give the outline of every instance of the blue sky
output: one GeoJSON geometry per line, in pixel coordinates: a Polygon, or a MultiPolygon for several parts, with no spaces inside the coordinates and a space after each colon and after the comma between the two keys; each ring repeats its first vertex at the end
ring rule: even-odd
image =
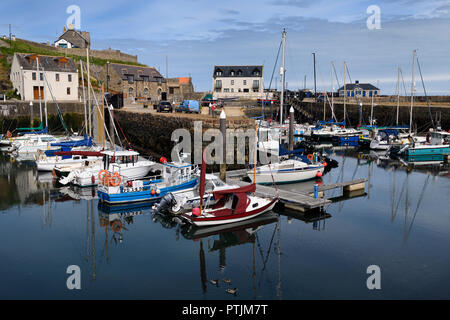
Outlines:
{"type": "MultiPolygon", "coordinates": [[[[0,34],[8,34],[8,23],[12,24],[13,33],[18,37],[41,42],[54,41],[61,32],[69,15],[66,11],[67,7],[74,4],[81,8],[81,29],[91,31],[92,47],[96,49],[105,49],[109,47],[139,56],[139,61],[159,69],[164,76],[166,72],[165,60],[168,55],[169,67],[169,76],[192,76],[196,91],[211,90],[213,65],[265,64],[265,84],[268,86],[281,37],[281,28],[286,28],[287,33],[286,74],[289,89],[303,87],[304,76],[307,75],[307,87],[313,87],[312,51],[317,53],[317,88],[330,90],[330,62],[334,61],[341,86],[343,81],[343,62],[347,62],[351,79],[378,85],[385,94],[395,93],[398,66],[402,67],[406,87],[409,95],[411,76],[412,50],[417,49],[427,92],[431,94],[450,94],[450,0],[392,0],[388,1],[320,0],[313,1],[299,0],[234,0],[223,1],[207,0],[126,1],[122,0],[70,1],[27,1],[23,0],[7,1],[0,2],[0,34]],[[380,7],[381,29],[368,30],[366,22],[370,15],[366,11],[371,4],[380,7]]],[[[416,69],[416,84],[419,95],[424,91],[416,69]]],[[[278,65],[275,77],[280,81],[278,65]]]]}

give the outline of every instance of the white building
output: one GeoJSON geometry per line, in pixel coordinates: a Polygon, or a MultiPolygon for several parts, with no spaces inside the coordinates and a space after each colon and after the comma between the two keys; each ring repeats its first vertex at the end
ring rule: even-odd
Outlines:
{"type": "Polygon", "coordinates": [[[215,66],[213,73],[213,96],[217,98],[243,98],[256,99],[264,97],[264,87],[263,66],[215,66]]]}
{"type": "Polygon", "coordinates": [[[50,101],[54,99],[58,101],[74,101],[78,100],[78,71],[73,61],[69,58],[57,56],[48,56],[33,54],[27,54],[15,53],[11,68],[10,79],[14,87],[20,95],[22,100],[29,101],[40,99],[50,101]],[[37,69],[39,64],[39,72],[37,69]]]}

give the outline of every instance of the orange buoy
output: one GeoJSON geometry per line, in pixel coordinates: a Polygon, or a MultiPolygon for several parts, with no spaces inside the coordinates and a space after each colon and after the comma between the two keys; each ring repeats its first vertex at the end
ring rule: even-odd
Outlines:
{"type": "Polygon", "coordinates": [[[322,172],[318,171],[316,174],[316,176],[320,178],[321,176],[322,178],[322,172]]]}
{"type": "Polygon", "coordinates": [[[115,186],[113,187],[120,185],[121,181],[121,178],[118,172],[115,172],[109,180],[109,185],[111,186],[115,186]]]}
{"type": "Polygon", "coordinates": [[[154,195],[156,192],[154,189],[151,189],[151,195],[154,195]]]}
{"type": "Polygon", "coordinates": [[[308,154],[307,157],[308,160],[311,161],[312,161],[314,157],[313,154],[308,154]]]}
{"type": "Polygon", "coordinates": [[[325,168],[327,165],[327,163],[325,162],[322,164],[325,168]]]}

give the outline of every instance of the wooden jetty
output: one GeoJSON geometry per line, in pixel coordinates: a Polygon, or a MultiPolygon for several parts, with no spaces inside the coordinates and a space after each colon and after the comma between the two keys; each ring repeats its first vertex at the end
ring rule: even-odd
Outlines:
{"type": "MultiPolygon", "coordinates": [[[[342,188],[344,193],[348,193],[358,191],[364,191],[367,179],[358,179],[326,185],[319,186],[319,197],[314,199],[314,192],[297,192],[280,189],[281,188],[276,189],[272,186],[256,185],[256,195],[266,197],[274,197],[278,194],[279,200],[286,208],[302,212],[324,207],[325,205],[333,203],[333,199],[328,199],[324,198],[324,191],[326,191],[338,188],[342,188]]],[[[235,170],[227,172],[227,179],[231,179],[233,184],[236,184],[240,186],[248,185],[250,183],[240,180],[248,171],[244,169],[239,170],[235,170]]]]}

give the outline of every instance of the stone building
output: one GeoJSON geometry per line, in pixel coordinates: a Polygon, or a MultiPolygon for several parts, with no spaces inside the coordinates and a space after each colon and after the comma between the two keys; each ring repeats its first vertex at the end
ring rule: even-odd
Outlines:
{"type": "Polygon", "coordinates": [[[33,54],[25,54],[15,53],[13,59],[11,68],[10,79],[14,87],[20,95],[22,100],[29,101],[35,100],[50,101],[54,99],[58,101],[73,101],[78,100],[78,90],[79,86],[78,77],[78,71],[73,60],[65,57],[57,56],[49,56],[33,54]],[[39,66],[39,73],[37,69],[39,66]]]}
{"type": "Polygon", "coordinates": [[[167,84],[167,100],[174,102],[181,102],[186,99],[191,99],[194,93],[194,89],[191,77],[178,77],[176,78],[166,78],[167,84]]]}
{"type": "Polygon", "coordinates": [[[154,68],[142,66],[137,66],[114,63],[110,63],[106,66],[107,78],[106,84],[110,91],[115,91],[123,94],[125,104],[130,103],[136,100],[145,100],[155,102],[167,97],[167,82],[159,72],[154,68]]]}
{"type": "Polygon", "coordinates": [[[260,66],[214,66],[213,75],[213,96],[219,98],[232,98],[236,97],[239,98],[254,99],[263,98],[264,94],[264,87],[263,66],[259,65],[260,66]]]}
{"type": "Polygon", "coordinates": [[[85,48],[90,46],[90,33],[85,31],[79,31],[74,29],[73,26],[69,26],[69,28],[67,31],[65,28],[63,33],[54,44],[56,47],[73,49],[71,48],[85,48]]]}

